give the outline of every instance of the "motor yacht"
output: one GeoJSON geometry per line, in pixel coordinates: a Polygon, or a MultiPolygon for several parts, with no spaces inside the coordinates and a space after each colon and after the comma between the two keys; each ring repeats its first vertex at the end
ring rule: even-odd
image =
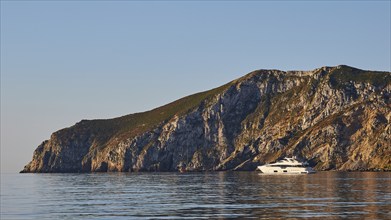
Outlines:
{"type": "Polygon", "coordinates": [[[295,157],[290,158],[286,157],[285,158],[274,163],[267,164],[260,166],[257,167],[257,170],[259,170],[263,173],[268,174],[306,174],[315,173],[315,171],[312,167],[311,168],[307,162],[302,162],[298,161],[295,157]]]}

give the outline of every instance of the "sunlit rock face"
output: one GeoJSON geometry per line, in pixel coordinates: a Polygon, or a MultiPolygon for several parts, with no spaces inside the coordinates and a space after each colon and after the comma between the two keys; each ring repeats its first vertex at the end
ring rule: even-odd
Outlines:
{"type": "Polygon", "coordinates": [[[391,170],[391,103],[390,99],[391,83],[391,72],[365,71],[346,66],[324,67],[307,72],[301,71],[258,70],[250,73],[221,87],[205,92],[196,94],[147,112],[127,115],[119,118],[104,120],[84,120],[71,127],[53,133],[50,139],[42,143],[34,152],[32,161],[26,165],[22,172],[97,172],[118,171],[125,172],[148,171],[171,171],[254,170],[257,165],[273,161],[284,156],[295,156],[307,160],[318,170],[391,170]]]}

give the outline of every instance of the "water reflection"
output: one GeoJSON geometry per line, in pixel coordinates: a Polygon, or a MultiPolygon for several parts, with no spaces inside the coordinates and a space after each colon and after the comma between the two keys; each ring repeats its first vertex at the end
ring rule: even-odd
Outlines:
{"type": "Polygon", "coordinates": [[[119,173],[93,174],[2,174],[1,189],[1,219],[95,219],[164,218],[173,219],[196,218],[246,218],[251,217],[281,219],[291,218],[336,219],[344,218],[391,219],[391,173],[354,173],[322,172],[311,175],[260,175],[255,172],[214,172],[212,173],[133,173],[129,174],[119,173]]]}

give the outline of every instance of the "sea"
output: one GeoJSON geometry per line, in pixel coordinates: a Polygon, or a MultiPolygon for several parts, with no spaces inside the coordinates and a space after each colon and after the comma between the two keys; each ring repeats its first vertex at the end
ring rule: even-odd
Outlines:
{"type": "Polygon", "coordinates": [[[228,172],[160,173],[112,173],[68,174],[29,174],[1,173],[1,219],[185,219],[245,219],[249,218],[260,219],[391,219],[391,172],[320,172],[308,175],[266,175],[255,172],[228,172]]]}

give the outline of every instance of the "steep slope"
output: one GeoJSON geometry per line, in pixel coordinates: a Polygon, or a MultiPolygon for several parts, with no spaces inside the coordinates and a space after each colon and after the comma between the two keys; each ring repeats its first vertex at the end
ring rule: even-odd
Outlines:
{"type": "Polygon", "coordinates": [[[299,71],[258,70],[218,88],[186,97],[174,102],[147,112],[132,114],[114,119],[82,121],[73,126],[53,133],[50,140],[45,141],[35,150],[32,161],[20,172],[86,172],[127,171],[177,171],[180,167],[190,171],[217,170],[252,170],[257,165],[272,161],[284,156],[297,156],[308,160],[320,170],[391,170],[391,109],[390,104],[391,72],[366,71],[346,66],[320,68],[309,72],[299,71]]]}

